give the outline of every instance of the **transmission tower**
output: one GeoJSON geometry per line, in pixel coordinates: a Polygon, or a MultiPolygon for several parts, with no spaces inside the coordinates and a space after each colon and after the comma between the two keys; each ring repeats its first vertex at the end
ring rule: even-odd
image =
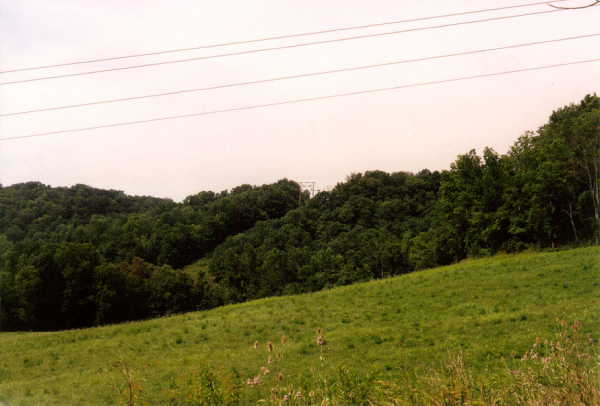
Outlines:
{"type": "Polygon", "coordinates": [[[300,181],[302,182],[298,182],[300,189],[298,199],[298,204],[300,205],[302,198],[303,192],[308,191],[309,193],[309,198],[311,198],[315,196],[316,192],[316,182],[314,181],[300,181]]]}

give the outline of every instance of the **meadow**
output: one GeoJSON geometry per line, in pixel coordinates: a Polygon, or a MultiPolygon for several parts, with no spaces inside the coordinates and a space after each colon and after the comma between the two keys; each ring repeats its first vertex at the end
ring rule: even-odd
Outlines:
{"type": "Polygon", "coordinates": [[[204,311],[129,323],[69,331],[0,333],[0,401],[12,405],[195,405],[224,403],[223,399],[199,400],[198,390],[216,385],[237,394],[232,404],[253,404],[272,395],[273,384],[310,389],[309,385],[337,379],[348,387],[360,388],[360,382],[401,382],[418,386],[421,376],[431,376],[449,360],[464,363],[474,378],[502,385],[507,369],[517,368],[523,356],[536,340],[550,338],[560,329],[556,319],[581,322],[581,334],[591,334],[590,347],[596,345],[600,334],[600,247],[587,247],[555,252],[530,252],[464,261],[454,265],[421,271],[386,279],[302,295],[270,298],[204,311]],[[264,382],[251,381],[261,375],[264,382]]]}

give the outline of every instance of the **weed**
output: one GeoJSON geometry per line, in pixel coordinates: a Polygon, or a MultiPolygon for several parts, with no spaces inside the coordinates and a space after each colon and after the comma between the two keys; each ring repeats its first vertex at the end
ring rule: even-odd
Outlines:
{"type": "Polygon", "coordinates": [[[142,387],[136,379],[130,365],[125,361],[119,361],[113,364],[120,374],[123,382],[114,386],[115,391],[117,392],[123,404],[127,406],[135,406],[139,398],[142,391],[142,387]]]}

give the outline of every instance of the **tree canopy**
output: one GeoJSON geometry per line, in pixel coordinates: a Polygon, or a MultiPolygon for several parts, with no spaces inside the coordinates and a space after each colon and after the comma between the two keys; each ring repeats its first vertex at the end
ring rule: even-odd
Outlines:
{"type": "Polygon", "coordinates": [[[311,197],[295,182],[286,179],[264,186],[241,185],[226,192],[203,191],[185,198],[181,203],[150,197],[127,196],[120,191],[95,189],[84,185],[54,188],[34,181],[0,188],[0,322],[3,329],[48,330],[81,327],[206,308],[273,295],[305,292],[447,264],[469,257],[576,244],[600,243],[600,98],[589,94],[579,103],[559,108],[539,130],[521,135],[505,155],[486,147],[480,156],[474,149],[457,157],[448,170],[438,172],[425,169],[417,173],[370,171],[352,174],[330,191],[311,197]],[[201,259],[203,266],[185,267],[201,259]]]}

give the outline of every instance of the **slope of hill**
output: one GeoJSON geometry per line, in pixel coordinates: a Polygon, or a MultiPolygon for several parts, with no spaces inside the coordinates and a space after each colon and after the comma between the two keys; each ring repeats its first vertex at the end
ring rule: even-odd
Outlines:
{"type": "MultiPolygon", "coordinates": [[[[514,357],[523,353],[537,337],[548,337],[556,327],[555,318],[582,321],[585,328],[598,338],[600,331],[595,329],[600,321],[600,247],[591,247],[558,252],[507,255],[475,260],[387,279],[303,295],[266,299],[199,312],[145,321],[87,329],[45,333],[0,333],[0,399],[15,405],[103,405],[119,403],[119,395],[114,388],[124,380],[116,365],[127,365],[142,395],[135,404],[182,404],[169,402],[183,382],[193,383],[197,372],[209,367],[218,372],[235,368],[240,375],[236,382],[240,384],[256,374],[267,356],[264,344],[272,339],[277,351],[285,351],[285,357],[268,366],[275,372],[281,367],[288,382],[300,382],[317,363],[324,373],[344,365],[377,373],[381,378],[397,378],[435,367],[450,354],[461,350],[475,372],[492,379],[503,366],[502,358],[515,363],[514,357]],[[316,328],[322,329],[327,345],[320,347],[314,344],[316,328]],[[287,337],[286,344],[279,343],[282,335],[287,337]],[[260,347],[252,348],[257,340],[260,347]]],[[[268,386],[243,384],[242,398],[249,402],[264,396],[268,386]]]]}
{"type": "Polygon", "coordinates": [[[35,330],[42,331],[84,327],[154,317],[215,306],[202,295],[202,287],[174,269],[190,264],[209,253],[229,236],[235,235],[253,226],[256,222],[280,217],[299,205],[300,186],[294,182],[283,179],[275,183],[261,186],[241,185],[228,191],[217,193],[205,191],[189,196],[181,204],[165,199],[130,196],[118,191],[98,189],[83,185],[68,187],[50,187],[35,181],[0,188],[0,289],[3,301],[0,311],[0,324],[7,330],[35,330]]]}
{"type": "Polygon", "coordinates": [[[311,196],[297,183],[286,179],[264,186],[242,185],[220,193],[205,191],[186,197],[181,204],[163,199],[127,196],[121,192],[78,185],[68,188],[55,188],[32,182],[0,188],[0,290],[2,297],[0,324],[7,331],[44,331],[89,327],[204,309],[272,296],[297,294],[393,276],[478,257],[526,250],[600,244],[599,143],[600,97],[588,94],[578,103],[558,108],[537,131],[524,133],[504,155],[486,147],[480,156],[474,149],[457,157],[448,170],[386,173],[378,170],[352,174],[331,190],[311,196]]]}

